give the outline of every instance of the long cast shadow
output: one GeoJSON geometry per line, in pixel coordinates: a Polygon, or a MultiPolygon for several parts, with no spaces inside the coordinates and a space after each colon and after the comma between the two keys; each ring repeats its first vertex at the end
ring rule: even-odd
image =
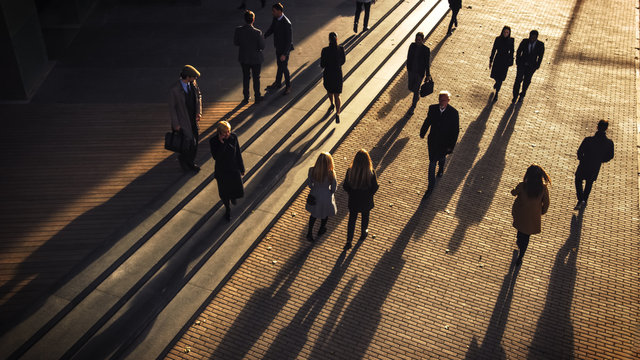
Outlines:
{"type": "Polygon", "coordinates": [[[508,273],[505,275],[488,327],[481,345],[479,347],[477,338],[474,336],[471,341],[468,352],[465,357],[466,360],[484,359],[499,360],[503,360],[507,358],[501,343],[504,333],[513,297],[513,290],[515,286],[520,267],[514,266],[517,256],[517,251],[513,251],[512,259],[508,273]]]}
{"type": "Polygon", "coordinates": [[[574,359],[574,332],[571,317],[572,302],[577,274],[576,261],[580,243],[583,218],[583,214],[581,210],[578,214],[574,214],[571,219],[570,234],[562,247],[558,250],[549,282],[545,306],[538,320],[535,333],[529,350],[528,359],[552,358],[557,359],[574,359]]]}
{"type": "MultiPolygon", "coordinates": [[[[467,230],[471,226],[482,221],[491,204],[496,192],[505,167],[506,150],[515,128],[516,121],[520,108],[519,104],[507,109],[500,122],[486,151],[470,171],[466,179],[457,204],[455,213],[459,220],[458,224],[449,242],[448,247],[452,253],[456,252],[462,243],[467,230]]],[[[490,115],[484,111],[479,117],[490,115]]]]}

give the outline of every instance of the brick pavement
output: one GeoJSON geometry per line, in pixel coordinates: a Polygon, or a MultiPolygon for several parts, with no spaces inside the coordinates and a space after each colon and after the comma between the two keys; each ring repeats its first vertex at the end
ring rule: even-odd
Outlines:
{"type": "Polygon", "coordinates": [[[447,38],[443,24],[428,39],[434,55],[432,70],[437,89],[446,88],[454,94],[452,103],[461,113],[461,139],[433,196],[422,204],[419,199],[426,187],[426,142],[417,136],[428,104],[435,101],[435,94],[421,101],[412,119],[402,117],[410,102],[404,70],[334,153],[339,180],[359,147],[370,149],[381,185],[371,217],[371,236],[347,253],[340,253],[346,237],[346,193],[337,191],[338,215],[330,219],[328,233],[313,246],[304,240],[308,215],[304,209],[305,188],[219,292],[173,344],[166,358],[280,358],[427,358],[634,359],[640,357],[638,249],[639,227],[636,144],[635,30],[636,15],[630,2],[549,1],[526,3],[511,0],[491,3],[467,1],[459,16],[460,28],[447,38]],[[512,68],[505,83],[501,100],[491,105],[491,82],[487,65],[491,41],[505,23],[511,25],[517,43],[536,27],[547,48],[544,62],[535,76],[524,104],[509,107],[510,89],[516,69],[512,68]],[[550,212],[543,219],[543,233],[534,236],[521,269],[510,270],[516,246],[510,213],[513,198],[509,193],[532,161],[543,165],[552,177],[550,212]],[[604,166],[592,194],[590,203],[583,215],[572,211],[575,201],[572,176],[576,166],[575,151],[582,138],[593,133],[598,118],[611,120],[609,134],[616,144],[616,158],[604,166]]]}

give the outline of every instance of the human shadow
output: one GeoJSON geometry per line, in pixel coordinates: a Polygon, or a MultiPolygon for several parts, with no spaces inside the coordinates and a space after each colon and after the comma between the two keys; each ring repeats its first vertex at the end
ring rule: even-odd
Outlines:
{"type": "MultiPolygon", "coordinates": [[[[263,358],[266,359],[291,359],[296,358],[298,354],[308,339],[308,334],[317,317],[325,306],[354,258],[364,239],[360,239],[354,246],[347,257],[345,250],[341,253],[330,273],[324,281],[307,300],[298,311],[287,327],[281,330],[275,339],[271,344],[263,358]]],[[[351,279],[350,283],[352,288],[355,279],[351,279]]]]}
{"type": "Polygon", "coordinates": [[[473,336],[465,358],[467,360],[485,359],[496,360],[503,360],[507,358],[501,343],[504,334],[513,297],[513,293],[520,267],[515,265],[517,254],[515,250],[512,255],[512,260],[508,272],[505,276],[486,332],[481,345],[479,345],[476,336],[473,336]]]}
{"type": "Polygon", "coordinates": [[[538,320],[532,342],[529,348],[528,359],[552,358],[557,359],[574,359],[574,331],[571,316],[572,302],[576,281],[577,271],[576,262],[580,243],[583,218],[583,212],[581,211],[571,217],[570,234],[562,247],[558,250],[549,282],[545,306],[538,320]]]}
{"type": "MultiPolygon", "coordinates": [[[[506,150],[515,128],[516,121],[520,108],[519,104],[514,107],[510,106],[503,115],[490,143],[487,149],[480,159],[476,162],[466,178],[456,207],[455,214],[459,220],[458,224],[448,244],[448,248],[452,253],[456,252],[462,243],[468,228],[482,221],[491,204],[496,192],[505,167],[506,150]]],[[[486,107],[479,117],[486,122],[492,107],[486,107]]]]}

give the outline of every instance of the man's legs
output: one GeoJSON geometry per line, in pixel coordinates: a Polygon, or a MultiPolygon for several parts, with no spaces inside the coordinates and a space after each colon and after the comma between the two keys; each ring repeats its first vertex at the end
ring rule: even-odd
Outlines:
{"type": "Polygon", "coordinates": [[[244,101],[248,101],[250,95],[249,92],[249,87],[250,77],[251,65],[245,64],[241,64],[243,76],[243,89],[244,101]]]}
{"type": "Polygon", "coordinates": [[[513,103],[516,100],[520,91],[520,86],[523,80],[524,76],[524,72],[522,68],[523,67],[518,66],[513,88],[513,103]]]}
{"type": "Polygon", "coordinates": [[[365,14],[364,16],[363,31],[369,30],[368,29],[368,24],[370,12],[371,3],[370,2],[368,3],[364,3],[364,10],[365,14]]]}
{"type": "Polygon", "coordinates": [[[457,19],[457,15],[459,11],[459,9],[451,9],[452,15],[448,28],[448,34],[451,34],[452,27],[455,25],[457,28],[458,24],[457,19]]]}
{"type": "MultiPolygon", "coordinates": [[[[260,89],[260,80],[261,64],[254,64],[256,65],[251,65],[251,69],[253,80],[253,87],[255,99],[258,102],[261,96],[260,89]]],[[[247,88],[247,92],[248,94],[248,90],[247,88]]]]}
{"type": "Polygon", "coordinates": [[[520,94],[520,99],[524,98],[524,97],[531,82],[532,77],[535,71],[536,70],[532,70],[528,69],[524,71],[523,78],[522,91],[520,94]]]}
{"type": "Polygon", "coordinates": [[[283,71],[281,62],[280,61],[280,56],[278,55],[276,55],[277,70],[276,77],[274,84],[276,87],[280,87],[282,82],[283,71]]]}
{"type": "Polygon", "coordinates": [[[288,65],[289,55],[286,55],[285,60],[281,62],[280,63],[282,67],[283,75],[284,73],[285,86],[289,89],[291,85],[290,80],[290,73],[288,69],[288,65]]]}
{"type": "Polygon", "coordinates": [[[593,182],[593,180],[585,180],[585,185],[584,190],[583,201],[585,202],[585,206],[588,199],[592,188],[593,182]]]}
{"type": "Polygon", "coordinates": [[[358,33],[357,32],[357,27],[360,16],[361,10],[362,12],[363,3],[358,1],[356,1],[356,9],[354,19],[354,32],[358,33]]]}

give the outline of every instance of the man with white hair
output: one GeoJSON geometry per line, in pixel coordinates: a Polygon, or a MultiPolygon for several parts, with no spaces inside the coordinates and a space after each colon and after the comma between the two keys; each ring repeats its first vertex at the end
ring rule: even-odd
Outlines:
{"type": "Polygon", "coordinates": [[[430,127],[428,139],[429,165],[428,172],[428,188],[423,198],[428,198],[431,194],[435,185],[435,174],[436,162],[439,166],[437,176],[441,177],[443,174],[446,156],[452,153],[458,138],[459,132],[459,113],[453,106],[449,105],[451,94],[447,91],[441,91],[439,94],[439,104],[434,104],[429,106],[428,113],[420,131],[420,137],[423,139],[430,127]]]}

